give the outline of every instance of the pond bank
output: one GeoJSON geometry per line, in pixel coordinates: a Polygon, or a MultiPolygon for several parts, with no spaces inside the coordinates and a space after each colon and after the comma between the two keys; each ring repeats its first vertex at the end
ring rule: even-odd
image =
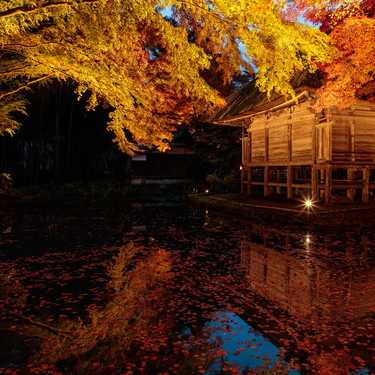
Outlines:
{"type": "Polygon", "coordinates": [[[96,205],[103,205],[115,208],[118,207],[126,207],[135,204],[150,204],[159,206],[180,204],[188,193],[189,189],[186,185],[170,185],[148,184],[128,185],[115,181],[101,181],[97,182],[80,183],[78,182],[61,185],[38,185],[28,186],[11,189],[6,192],[0,192],[0,209],[7,210],[8,208],[20,206],[39,206],[43,207],[60,206],[69,206],[76,207],[96,205]]]}
{"type": "Polygon", "coordinates": [[[365,226],[373,226],[375,223],[375,202],[365,203],[354,203],[330,204],[314,203],[311,208],[306,208],[305,203],[301,200],[294,200],[272,197],[268,198],[258,197],[245,197],[239,194],[216,194],[212,195],[198,195],[190,196],[189,199],[193,205],[219,212],[250,219],[255,217],[270,222],[282,224],[302,224],[331,227],[336,226],[349,226],[360,225],[362,229],[365,226]]]}

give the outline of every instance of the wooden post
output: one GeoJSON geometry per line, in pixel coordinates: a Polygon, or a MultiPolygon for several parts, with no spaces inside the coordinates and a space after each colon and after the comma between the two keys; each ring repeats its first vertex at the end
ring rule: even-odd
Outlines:
{"type": "Polygon", "coordinates": [[[243,167],[241,169],[241,194],[244,194],[245,188],[245,171],[243,167]]]}
{"type": "Polygon", "coordinates": [[[331,120],[328,124],[328,141],[327,139],[328,147],[328,155],[329,161],[332,161],[332,143],[333,135],[332,137],[333,129],[332,123],[331,120]]]}
{"type": "Polygon", "coordinates": [[[315,122],[316,123],[312,124],[312,159],[312,164],[314,164],[316,163],[317,155],[317,149],[316,151],[317,145],[316,137],[317,129],[316,125],[318,124],[318,119],[316,113],[315,115],[315,122]]]}
{"type": "MultiPolygon", "coordinates": [[[[348,182],[352,182],[353,181],[354,173],[354,169],[350,168],[348,168],[347,173],[347,178],[348,182]]],[[[347,197],[352,201],[354,201],[355,189],[351,188],[348,188],[347,191],[347,197]]]]}
{"type": "Polygon", "coordinates": [[[269,128],[268,124],[266,124],[265,131],[265,162],[268,162],[269,160],[269,128]]]}
{"type": "Polygon", "coordinates": [[[311,199],[313,200],[317,200],[319,199],[318,194],[318,173],[317,169],[315,165],[314,164],[311,168],[311,199]]]}
{"type": "MultiPolygon", "coordinates": [[[[293,177],[294,181],[299,182],[298,179],[299,181],[300,175],[300,168],[302,167],[298,167],[294,168],[294,170],[293,177]]],[[[296,187],[294,190],[295,196],[297,196],[298,198],[299,192],[299,188],[296,187]]]]}
{"type": "Polygon", "coordinates": [[[265,166],[264,169],[264,197],[268,197],[269,195],[269,185],[268,187],[269,179],[269,166],[265,166]]]}
{"type": "Polygon", "coordinates": [[[369,176],[370,178],[369,166],[367,165],[363,170],[363,182],[362,197],[362,201],[364,202],[368,202],[369,198],[369,176]]]}
{"type": "Polygon", "coordinates": [[[247,195],[250,195],[251,194],[251,190],[252,174],[252,168],[250,167],[248,167],[248,174],[247,178],[248,176],[247,182],[248,186],[247,184],[247,195]]]}
{"type": "Polygon", "coordinates": [[[293,198],[293,190],[292,186],[293,180],[293,167],[291,166],[287,166],[287,196],[289,199],[293,198]]]}
{"type": "Polygon", "coordinates": [[[352,119],[350,122],[350,130],[349,128],[350,134],[349,143],[350,155],[350,159],[351,161],[355,161],[355,133],[354,122],[352,119]]]}
{"type": "MultiPolygon", "coordinates": [[[[281,172],[279,168],[277,168],[276,173],[276,179],[279,184],[280,180],[281,172]]],[[[281,194],[281,188],[279,185],[276,189],[276,193],[279,194],[281,194]]]]}
{"type": "Polygon", "coordinates": [[[288,134],[287,143],[287,161],[290,162],[292,161],[292,124],[288,124],[288,134]]]}
{"type": "Polygon", "coordinates": [[[329,203],[331,199],[332,180],[332,165],[327,165],[325,171],[325,203],[329,203]]]}
{"type": "Polygon", "coordinates": [[[320,183],[323,179],[324,182],[325,170],[325,168],[320,168],[322,167],[318,168],[318,188],[319,200],[322,200],[324,196],[324,190],[319,188],[320,183]]]}

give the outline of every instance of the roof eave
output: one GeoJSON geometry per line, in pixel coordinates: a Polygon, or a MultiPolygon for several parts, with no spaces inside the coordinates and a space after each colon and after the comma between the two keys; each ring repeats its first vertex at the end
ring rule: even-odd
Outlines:
{"type": "Polygon", "coordinates": [[[302,91],[298,89],[299,93],[296,92],[296,97],[285,101],[279,104],[275,104],[281,100],[279,98],[260,107],[256,110],[245,112],[241,114],[229,117],[225,119],[219,120],[212,122],[212,124],[221,125],[241,127],[244,120],[266,113],[273,112],[282,108],[297,104],[303,97],[311,97],[315,92],[315,90],[306,87],[302,89],[301,87],[302,91]],[[264,107],[268,107],[264,109],[264,107]]]}

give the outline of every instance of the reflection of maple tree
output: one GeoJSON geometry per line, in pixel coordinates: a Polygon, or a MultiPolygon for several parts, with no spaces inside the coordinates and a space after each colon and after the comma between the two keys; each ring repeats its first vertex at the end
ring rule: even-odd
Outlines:
{"type": "Polygon", "coordinates": [[[62,329],[71,334],[48,337],[40,352],[34,357],[34,365],[28,365],[31,373],[43,373],[47,370],[52,371],[71,371],[76,374],[95,373],[114,374],[126,368],[126,373],[158,373],[169,366],[179,374],[195,374],[212,363],[214,357],[212,354],[217,344],[203,338],[193,341],[184,341],[184,335],[177,335],[173,315],[166,315],[165,307],[170,297],[164,284],[172,279],[170,254],[160,249],[141,260],[137,259],[139,250],[132,244],[121,247],[113,263],[109,268],[110,284],[112,295],[108,303],[102,308],[97,308],[89,310],[89,321],[65,322],[62,329]],[[189,359],[192,355],[201,366],[193,365],[189,359]]]}
{"type": "Polygon", "coordinates": [[[164,139],[170,139],[175,124],[184,121],[224,103],[218,92],[207,83],[200,73],[209,68],[212,58],[224,81],[246,69],[249,73],[256,67],[259,87],[269,92],[275,90],[283,94],[293,93],[289,80],[296,69],[315,69],[318,62],[325,61],[332,51],[327,42],[327,36],[312,27],[286,21],[281,17],[285,5],[271,0],[233,2],[229,0],[169,0],[163,1],[95,0],[37,1],[15,0],[0,2],[0,33],[1,55],[0,70],[1,90],[0,94],[2,122],[0,133],[7,131],[12,132],[18,125],[12,117],[14,110],[25,110],[25,104],[19,95],[32,84],[54,79],[75,81],[79,84],[78,95],[88,90],[92,94],[88,106],[93,109],[100,101],[113,109],[108,127],[115,135],[115,140],[122,150],[131,152],[133,146],[126,137],[125,130],[133,134],[135,143],[154,144],[162,150],[168,147],[164,139]],[[164,18],[162,10],[170,9],[174,23],[164,18]],[[246,54],[242,52],[240,45],[245,46],[246,54]],[[194,35],[193,41],[188,37],[194,35]]]}
{"type": "Polygon", "coordinates": [[[40,356],[35,357],[36,363],[41,362],[53,364],[64,363],[65,368],[69,367],[76,373],[84,373],[91,370],[99,373],[104,361],[112,363],[114,372],[123,364],[124,354],[144,338],[143,345],[152,347],[157,352],[158,340],[165,330],[169,330],[170,320],[160,320],[160,314],[157,307],[162,304],[163,294],[162,283],[171,278],[169,254],[161,250],[147,258],[138,262],[136,267],[131,271],[138,249],[131,244],[120,248],[113,264],[109,269],[110,283],[113,290],[113,296],[103,309],[91,309],[89,322],[65,322],[64,330],[71,332],[71,335],[63,337],[59,336],[47,341],[40,356]],[[159,335],[152,334],[152,330],[155,329],[155,320],[158,320],[159,335]],[[153,341],[153,337],[157,338],[153,341]]]}

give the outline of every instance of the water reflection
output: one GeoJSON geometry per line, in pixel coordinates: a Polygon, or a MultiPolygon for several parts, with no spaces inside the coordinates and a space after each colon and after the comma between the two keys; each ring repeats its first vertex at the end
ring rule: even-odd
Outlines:
{"type": "Polygon", "coordinates": [[[273,228],[251,224],[243,224],[241,250],[241,264],[244,270],[246,283],[251,291],[265,299],[275,307],[279,320],[280,336],[283,330],[288,336],[287,347],[298,358],[305,357],[315,368],[316,373],[346,374],[357,367],[375,368],[375,344],[374,340],[375,326],[375,271],[374,246],[366,235],[344,236],[338,238],[332,234],[317,235],[273,228]]]}
{"type": "Polygon", "coordinates": [[[53,372],[83,374],[245,374],[260,372],[273,361],[279,366],[278,374],[288,374],[288,363],[305,375],[346,375],[351,372],[373,373],[375,346],[375,251],[373,233],[321,233],[311,228],[306,230],[230,220],[207,211],[198,212],[180,209],[112,211],[92,209],[73,211],[21,212],[10,218],[12,230],[0,235],[1,256],[0,271],[0,328],[3,338],[0,342],[0,372],[5,370],[44,373],[53,372]],[[127,252],[130,239],[134,244],[132,257],[127,252]],[[34,323],[41,323],[53,329],[47,329],[34,323]]]}

